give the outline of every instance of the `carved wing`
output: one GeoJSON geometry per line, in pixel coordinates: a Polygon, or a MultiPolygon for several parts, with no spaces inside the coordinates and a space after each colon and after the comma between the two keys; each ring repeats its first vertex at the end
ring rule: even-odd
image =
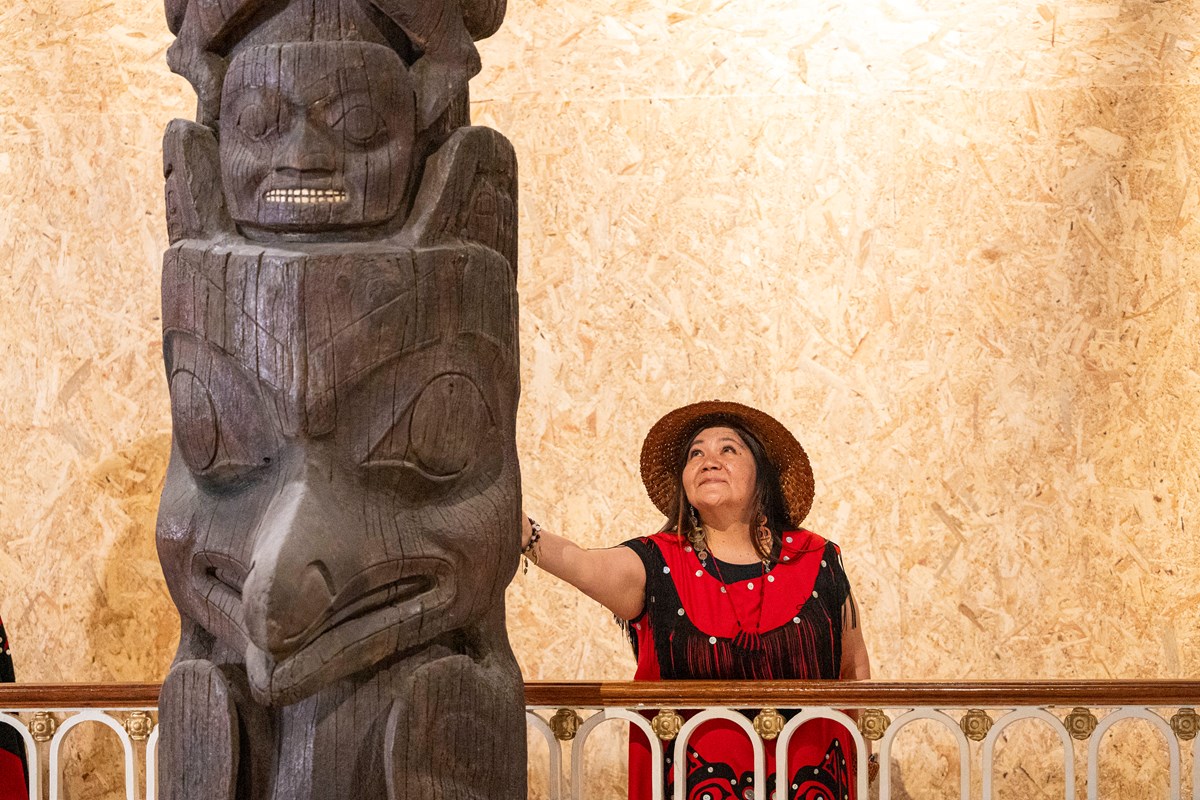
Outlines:
{"type": "Polygon", "coordinates": [[[221,86],[227,64],[226,60],[216,52],[216,43],[230,36],[233,29],[269,5],[274,5],[271,0],[166,0],[166,12],[169,29],[178,36],[167,52],[168,64],[171,70],[187,79],[196,91],[198,98],[198,121],[213,128],[219,113],[221,86]]]}
{"type": "Polygon", "coordinates": [[[410,36],[414,36],[414,43],[424,51],[426,32],[455,26],[460,19],[473,40],[478,41],[495,33],[501,25],[506,9],[506,0],[441,0],[437,3],[426,0],[367,0],[395,22],[410,36]]]}
{"type": "Polygon", "coordinates": [[[396,700],[390,709],[385,736],[384,766],[388,799],[433,798],[440,800],[514,800],[526,797],[525,771],[527,760],[523,717],[513,711],[521,706],[521,681],[493,658],[481,663],[461,655],[442,658],[416,668],[409,679],[407,696],[396,700]]]}
{"type": "Polygon", "coordinates": [[[191,122],[177,119],[168,124],[164,137],[163,148],[166,208],[169,239],[172,243],[186,238],[206,238],[220,233],[233,231],[233,224],[225,205],[221,184],[217,142],[210,128],[191,122]]]}
{"type": "Polygon", "coordinates": [[[169,30],[173,34],[178,34],[188,5],[188,0],[165,0],[165,12],[169,30]]]}
{"type": "Polygon", "coordinates": [[[401,234],[401,241],[416,246],[430,245],[448,240],[473,241],[498,251],[516,271],[517,217],[517,164],[514,150],[506,138],[498,132],[485,127],[459,128],[427,161],[424,176],[409,220],[401,234]]]}
{"type": "Polygon", "coordinates": [[[464,0],[462,9],[465,24],[473,39],[477,41],[489,37],[498,30],[503,20],[506,10],[506,0],[464,0]]]}
{"type": "Polygon", "coordinates": [[[231,25],[240,23],[264,6],[272,4],[272,0],[166,0],[165,8],[168,25],[172,33],[183,36],[185,21],[192,32],[193,42],[201,47],[207,47],[215,40],[224,36],[231,25]]]}

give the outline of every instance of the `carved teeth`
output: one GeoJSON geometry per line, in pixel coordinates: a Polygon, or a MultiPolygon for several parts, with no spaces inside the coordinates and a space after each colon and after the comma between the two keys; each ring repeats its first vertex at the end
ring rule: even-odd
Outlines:
{"type": "Polygon", "coordinates": [[[273,189],[265,192],[264,199],[268,202],[301,204],[336,203],[345,201],[347,197],[345,191],[326,189],[273,189]]]}

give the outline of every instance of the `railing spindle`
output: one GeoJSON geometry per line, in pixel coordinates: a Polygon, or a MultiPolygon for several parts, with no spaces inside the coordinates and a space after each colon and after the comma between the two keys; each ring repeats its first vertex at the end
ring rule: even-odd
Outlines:
{"type": "Polygon", "coordinates": [[[993,779],[995,744],[1001,732],[1010,724],[1025,719],[1041,720],[1051,726],[1059,735],[1063,750],[1064,779],[1065,787],[1064,800],[1075,800],[1075,776],[1073,747],[1066,727],[1059,718],[1040,708],[1021,708],[1004,715],[994,723],[983,742],[982,767],[982,792],[984,800],[990,800],[993,795],[993,779]]]}
{"type": "Polygon", "coordinates": [[[1140,719],[1150,722],[1162,734],[1168,745],[1169,761],[1169,777],[1170,785],[1168,797],[1172,799],[1180,797],[1180,755],[1178,741],[1169,724],[1159,716],[1146,709],[1126,706],[1113,711],[1103,718],[1092,733],[1088,749],[1088,800],[1098,800],[1098,769],[1099,747],[1104,734],[1119,721],[1130,719],[1140,719]]]}
{"type": "Polygon", "coordinates": [[[50,800],[61,800],[61,780],[62,776],[61,749],[64,738],[72,729],[85,722],[96,722],[110,728],[116,733],[124,751],[126,800],[137,800],[136,768],[132,741],[122,725],[106,713],[94,710],[80,710],[60,724],[50,743],[49,767],[50,800]]]}

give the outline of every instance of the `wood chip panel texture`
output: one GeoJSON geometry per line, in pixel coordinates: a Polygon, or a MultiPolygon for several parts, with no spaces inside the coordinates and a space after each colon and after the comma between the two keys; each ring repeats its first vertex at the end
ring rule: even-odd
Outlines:
{"type": "MultiPolygon", "coordinates": [[[[882,679],[1195,676],[1200,642],[1195,585],[1200,463],[1197,259],[1200,10],[1187,1],[864,0],[577,0],[512,2],[502,31],[480,44],[484,71],[472,84],[474,121],[506,132],[520,159],[523,404],[518,423],[528,513],[588,546],[609,546],[660,524],[637,479],[636,456],[643,432],[665,410],[699,398],[730,398],[770,410],[794,429],[813,457],[818,496],[807,526],[840,543],[863,610],[876,675],[882,679]]],[[[194,95],[163,63],[170,37],[154,0],[17,2],[0,11],[0,35],[11,53],[0,73],[0,447],[14,455],[0,503],[0,598],[21,677],[32,680],[158,680],[178,635],[152,547],[153,520],[168,448],[169,412],[160,361],[157,273],[164,232],[158,138],[169,119],[193,116],[194,95]]],[[[633,660],[607,613],[548,576],[533,571],[509,591],[509,630],[528,678],[628,678],[633,660]]],[[[1136,728],[1112,747],[1135,766],[1105,774],[1105,793],[1159,785],[1151,733],[1136,728]]],[[[945,782],[947,742],[915,731],[903,777],[913,797],[945,782]]],[[[1053,785],[1053,753],[1007,773],[1009,792],[1053,785]]]]}

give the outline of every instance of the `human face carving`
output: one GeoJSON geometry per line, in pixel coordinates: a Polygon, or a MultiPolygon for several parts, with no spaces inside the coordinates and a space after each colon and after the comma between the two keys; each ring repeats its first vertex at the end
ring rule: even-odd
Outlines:
{"type": "Polygon", "coordinates": [[[753,455],[740,435],[729,427],[710,427],[700,431],[690,443],[682,475],[682,481],[687,499],[704,519],[718,513],[724,518],[748,521],[754,496],[757,477],[757,468],[753,455]]]}
{"type": "Polygon", "coordinates": [[[415,134],[415,100],[407,68],[396,53],[385,46],[359,42],[314,42],[265,45],[248,48],[234,56],[224,81],[220,122],[220,161],[225,194],[231,216],[250,235],[269,233],[309,234],[375,226],[395,218],[401,211],[408,191],[415,134]]]}

